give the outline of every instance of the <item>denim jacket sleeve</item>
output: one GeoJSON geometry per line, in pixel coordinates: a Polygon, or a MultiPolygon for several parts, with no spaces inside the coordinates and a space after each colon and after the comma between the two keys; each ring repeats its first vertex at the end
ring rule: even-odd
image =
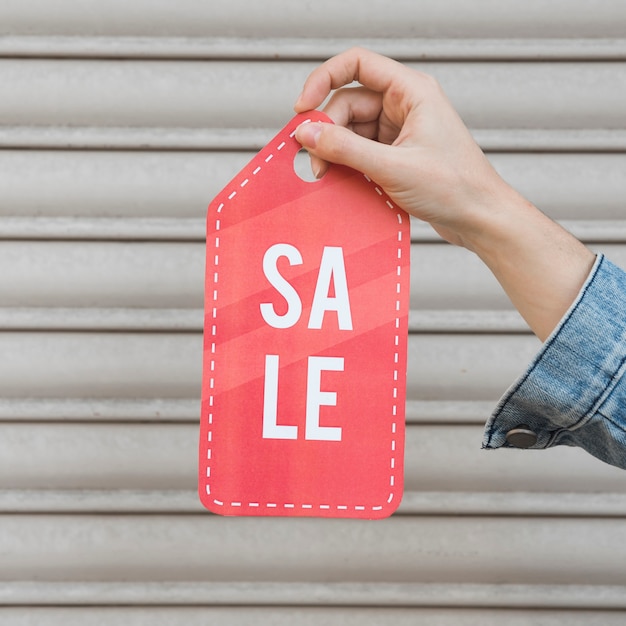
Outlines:
{"type": "Polygon", "coordinates": [[[501,399],[486,426],[483,448],[518,447],[541,449],[559,445],[579,446],[607,463],[626,469],[626,273],[599,254],[587,280],[576,300],[525,372],[501,399]]]}

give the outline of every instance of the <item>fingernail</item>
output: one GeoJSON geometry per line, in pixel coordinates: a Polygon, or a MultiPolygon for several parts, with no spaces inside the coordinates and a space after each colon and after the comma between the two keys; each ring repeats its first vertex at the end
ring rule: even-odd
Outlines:
{"type": "Polygon", "coordinates": [[[302,124],[297,128],[295,137],[302,146],[306,148],[315,148],[319,137],[321,133],[322,128],[320,123],[311,122],[302,124]]]}

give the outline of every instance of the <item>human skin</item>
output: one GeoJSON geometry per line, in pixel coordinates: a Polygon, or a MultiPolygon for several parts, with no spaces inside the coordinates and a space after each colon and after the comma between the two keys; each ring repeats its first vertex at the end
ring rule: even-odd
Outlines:
{"type": "Polygon", "coordinates": [[[397,204],[413,216],[429,223],[445,240],[474,252],[490,269],[535,334],[543,341],[548,337],[577,296],[594,263],[595,255],[579,241],[509,186],[495,171],[434,78],[409,68],[391,59],[361,48],[353,48],[326,61],[310,74],[294,107],[297,113],[315,109],[335,90],[324,110],[335,124],[315,122],[300,125],[295,137],[310,154],[313,171],[319,177],[323,176],[329,163],[343,164],[363,172],[378,183],[397,204]],[[354,81],[360,82],[360,87],[345,87],[354,81]]]}

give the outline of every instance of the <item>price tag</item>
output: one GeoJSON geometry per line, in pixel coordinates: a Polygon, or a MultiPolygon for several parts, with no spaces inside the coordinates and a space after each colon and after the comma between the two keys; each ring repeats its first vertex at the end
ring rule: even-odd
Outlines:
{"type": "Polygon", "coordinates": [[[355,170],[333,165],[320,181],[306,182],[294,172],[294,159],[301,147],[293,137],[298,124],[308,121],[331,121],[320,112],[297,115],[219,194],[208,208],[203,373],[200,438],[199,493],[202,503],[213,512],[225,515],[347,517],[376,519],[391,515],[402,498],[410,257],[410,219],[374,182],[355,170]]]}

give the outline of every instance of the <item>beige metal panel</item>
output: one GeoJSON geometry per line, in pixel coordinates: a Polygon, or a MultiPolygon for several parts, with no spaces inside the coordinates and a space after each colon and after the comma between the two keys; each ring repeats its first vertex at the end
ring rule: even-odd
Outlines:
{"type": "MultiPolygon", "coordinates": [[[[0,103],[0,115],[5,125],[185,127],[195,128],[218,127],[280,127],[292,114],[291,105],[301,88],[304,78],[316,64],[303,62],[221,62],[129,61],[122,64],[112,61],[27,60],[5,59],[0,62],[0,82],[13,85],[0,103]]],[[[478,128],[624,128],[621,106],[626,85],[626,63],[451,63],[419,64],[420,69],[436,75],[469,125],[478,128]]]]}
{"type": "MultiPolygon", "coordinates": [[[[114,424],[60,424],[0,425],[2,440],[0,444],[0,488],[99,489],[160,489],[164,490],[177,489],[195,490],[197,470],[198,426],[163,424],[158,425],[114,424]]],[[[198,399],[197,413],[199,422],[200,404],[198,399]]]]}
{"type": "Polygon", "coordinates": [[[205,249],[203,244],[191,243],[57,242],[0,242],[0,266],[12,268],[0,277],[0,290],[3,306],[56,306],[186,308],[203,306],[205,249]]]}
{"type": "Polygon", "coordinates": [[[440,243],[428,244],[418,243],[411,246],[411,287],[410,294],[412,310],[451,310],[460,311],[471,309],[503,310],[511,308],[509,300],[485,265],[473,254],[462,248],[440,243]]]}
{"type": "Polygon", "coordinates": [[[35,151],[9,150],[0,152],[0,196],[3,200],[0,212],[1,216],[38,217],[113,217],[136,218],[143,217],[204,218],[209,202],[253,156],[255,152],[159,152],[81,151],[35,151]]]}
{"type": "Polygon", "coordinates": [[[428,334],[428,335],[409,335],[409,353],[407,383],[407,399],[412,400],[496,400],[523,372],[540,347],[540,341],[531,335],[458,335],[428,334]]]}
{"type": "MultiPolygon", "coordinates": [[[[474,309],[502,310],[511,309],[511,304],[493,276],[477,257],[463,248],[441,244],[432,244],[416,243],[411,248],[411,308],[416,311],[426,309],[462,311],[474,309]]],[[[613,262],[626,269],[626,247],[618,244],[591,244],[590,246],[595,252],[604,254],[613,262]]]]}
{"type": "MultiPolygon", "coordinates": [[[[82,424],[0,423],[0,489],[29,490],[43,489],[68,490],[177,490],[196,491],[198,424],[82,424]]],[[[581,450],[564,447],[543,451],[481,451],[482,426],[463,426],[409,425],[406,432],[405,491],[448,493],[450,498],[460,493],[510,494],[512,499],[515,493],[594,494],[604,491],[608,494],[626,494],[623,471],[600,462],[581,450]]],[[[501,503],[503,513],[509,512],[505,501],[501,503]]],[[[152,506],[160,507],[156,498],[152,506]]],[[[167,501],[161,504],[167,511],[167,501]]]]}
{"type": "Polygon", "coordinates": [[[204,626],[208,623],[218,623],[223,626],[239,626],[246,623],[261,626],[368,626],[391,624],[395,626],[506,626],[527,626],[534,623],[543,626],[622,626],[626,618],[626,612],[605,611],[460,609],[364,608],[350,608],[330,607],[326,608],[264,607],[209,607],[105,608],[101,607],[87,608],[0,608],[0,626],[102,626],[123,624],[127,626],[204,626]]]}
{"type": "MultiPolygon", "coordinates": [[[[0,150],[0,215],[17,217],[144,218],[205,218],[207,204],[254,155],[253,151],[176,152],[0,150]]],[[[575,220],[625,219],[626,214],[626,154],[522,154],[492,153],[488,157],[505,179],[553,218],[575,220]]]]}
{"type": "Polygon", "coordinates": [[[93,581],[244,581],[305,582],[427,582],[452,583],[571,584],[622,585],[624,581],[623,563],[626,556],[626,527],[620,519],[501,518],[497,517],[395,517],[375,523],[365,521],[269,518],[227,518],[211,515],[125,515],[121,516],[9,515],[0,517],[0,580],[93,581]]]}
{"type": "Polygon", "coordinates": [[[146,62],[128,61],[121,64],[115,61],[17,60],[2,59],[0,63],[0,80],[13,84],[9,96],[0,106],[0,114],[5,125],[125,126],[158,127],[281,127],[293,114],[292,105],[313,64],[282,62],[196,62],[154,61],[146,62]]]}
{"type": "Polygon", "coordinates": [[[565,220],[591,220],[624,219],[626,215],[626,155],[620,154],[502,154],[494,153],[489,155],[490,160],[505,180],[554,219],[565,220]]]}
{"type": "Polygon", "coordinates": [[[261,4],[240,0],[218,5],[197,0],[179,0],[174,8],[168,0],[143,0],[128,4],[120,0],[109,0],[105,3],[85,2],[78,4],[69,0],[55,1],[54,10],[46,0],[11,0],[3,2],[0,11],[1,34],[32,34],[149,36],[288,37],[481,37],[500,38],[523,37],[622,37],[626,21],[626,12],[620,0],[602,0],[594,2],[559,0],[546,3],[539,0],[527,0],[523,6],[513,0],[505,0],[495,3],[488,0],[475,0],[471,5],[461,0],[423,0],[418,3],[402,0],[390,4],[381,0],[374,0],[364,5],[356,0],[339,3],[323,0],[306,7],[282,0],[271,0],[261,4]]]}
{"type": "Polygon", "coordinates": [[[442,494],[454,492],[501,494],[499,505],[503,513],[508,512],[507,494],[512,497],[514,493],[571,494],[626,494],[623,470],[603,463],[580,449],[560,446],[548,450],[536,451],[505,450],[489,451],[481,449],[483,426],[424,426],[410,425],[407,430],[405,465],[405,490],[416,492],[438,492],[442,494]]]}
{"type": "Polygon", "coordinates": [[[202,354],[202,334],[148,333],[16,333],[0,333],[0,397],[51,398],[81,397],[86,398],[199,397],[202,354]]]}
{"type": "MultiPolygon", "coordinates": [[[[19,398],[180,398],[199,397],[202,359],[202,335],[198,333],[181,333],[13,332],[0,332],[0,396],[19,398]]],[[[410,335],[407,395],[409,400],[496,400],[523,370],[541,344],[531,335],[410,335]]]]}

